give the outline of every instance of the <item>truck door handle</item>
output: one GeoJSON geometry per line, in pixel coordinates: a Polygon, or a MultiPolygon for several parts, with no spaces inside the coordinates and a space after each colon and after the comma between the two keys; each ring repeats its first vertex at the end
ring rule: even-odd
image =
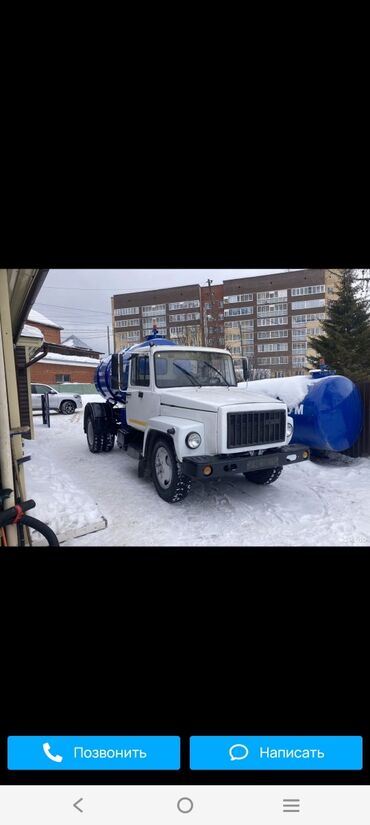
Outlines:
{"type": "Polygon", "coordinates": [[[139,391],[138,396],[139,398],[143,398],[143,394],[144,396],[143,392],[139,391]]]}

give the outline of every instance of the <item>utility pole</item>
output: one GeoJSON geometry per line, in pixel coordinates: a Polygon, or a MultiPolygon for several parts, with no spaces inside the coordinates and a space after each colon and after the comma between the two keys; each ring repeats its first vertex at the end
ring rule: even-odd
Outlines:
{"type": "Polygon", "coordinates": [[[219,346],[219,323],[217,306],[215,302],[214,296],[212,292],[211,286],[213,282],[212,280],[208,278],[207,282],[209,290],[210,306],[210,315],[207,320],[211,319],[211,322],[213,326],[213,330],[211,334],[209,332],[208,322],[207,324],[208,340],[207,345],[215,346],[219,346]]]}
{"type": "Polygon", "coordinates": [[[110,338],[109,329],[109,325],[107,325],[107,331],[108,349],[108,355],[112,354],[111,353],[110,348],[110,338]]]}

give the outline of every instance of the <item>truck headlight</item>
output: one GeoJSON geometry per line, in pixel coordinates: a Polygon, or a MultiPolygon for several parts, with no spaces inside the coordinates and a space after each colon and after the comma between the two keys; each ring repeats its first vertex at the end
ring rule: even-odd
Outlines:
{"type": "Polygon", "coordinates": [[[192,449],[195,449],[200,446],[202,440],[200,434],[196,432],[190,432],[186,437],[185,442],[188,447],[192,449]]]}
{"type": "Polygon", "coordinates": [[[292,423],[289,420],[287,423],[287,434],[289,438],[292,435],[293,431],[294,428],[292,423]]]}

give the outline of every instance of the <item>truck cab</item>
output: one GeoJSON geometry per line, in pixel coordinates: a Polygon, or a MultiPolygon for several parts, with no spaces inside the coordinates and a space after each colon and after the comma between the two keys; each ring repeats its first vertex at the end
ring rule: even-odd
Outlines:
{"type": "Polygon", "coordinates": [[[106,404],[88,404],[85,409],[84,426],[90,452],[111,451],[116,440],[118,447],[137,459],[139,476],[150,475],[160,497],[171,503],[181,501],[188,493],[194,478],[204,481],[218,477],[229,477],[236,473],[243,473],[248,480],[260,484],[270,484],[280,476],[283,466],[306,460],[310,453],[304,446],[291,444],[293,423],[283,402],[238,387],[232,356],[227,350],[204,347],[179,346],[155,336],[148,340],[112,356],[98,368],[97,387],[106,399],[106,404]]]}

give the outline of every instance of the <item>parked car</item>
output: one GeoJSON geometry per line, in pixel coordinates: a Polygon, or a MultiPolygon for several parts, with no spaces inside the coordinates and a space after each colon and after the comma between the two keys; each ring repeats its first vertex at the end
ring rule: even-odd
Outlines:
{"type": "Polygon", "coordinates": [[[82,400],[80,394],[66,393],[60,393],[48,385],[35,383],[31,385],[32,410],[42,410],[42,394],[49,394],[49,406],[50,410],[57,410],[63,414],[71,414],[75,412],[77,408],[82,408],[82,400]]]}

